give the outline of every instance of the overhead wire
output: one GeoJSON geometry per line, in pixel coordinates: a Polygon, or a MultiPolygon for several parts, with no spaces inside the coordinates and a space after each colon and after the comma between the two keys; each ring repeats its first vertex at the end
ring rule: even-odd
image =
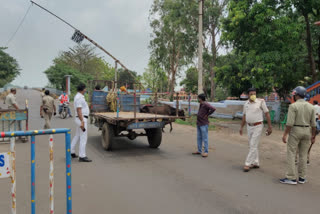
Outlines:
{"type": "Polygon", "coordinates": [[[5,46],[6,46],[7,48],[10,43],[14,38],[21,27],[27,16],[27,15],[29,12],[32,6],[32,3],[31,3],[22,19],[17,28],[16,31],[15,31],[7,42],[5,46]]]}

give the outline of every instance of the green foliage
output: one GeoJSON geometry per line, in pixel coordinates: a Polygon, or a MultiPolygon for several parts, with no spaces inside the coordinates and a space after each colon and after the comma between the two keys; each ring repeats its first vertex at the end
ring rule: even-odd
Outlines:
{"type": "Polygon", "coordinates": [[[65,85],[66,81],[65,79],[65,75],[72,75],[71,82],[71,88],[72,92],[75,92],[78,84],[82,83],[86,84],[88,79],[92,79],[92,76],[87,74],[83,74],[81,73],[77,70],[73,68],[68,65],[61,63],[53,65],[44,72],[46,74],[49,81],[53,86],[59,90],[66,90],[65,85]]]}
{"type": "MultiPolygon", "coordinates": [[[[303,79],[306,73],[304,54],[305,46],[301,41],[303,33],[303,24],[293,9],[290,5],[281,5],[281,1],[266,1],[268,0],[259,1],[245,0],[241,1],[231,0],[228,6],[228,16],[223,21],[223,39],[226,44],[234,48],[234,51],[231,56],[234,60],[222,65],[218,69],[217,79],[229,82],[230,86],[234,85],[239,90],[243,90],[243,86],[247,86],[252,85],[262,91],[271,91],[274,87],[282,97],[298,84],[300,79],[303,79]]],[[[231,87],[231,94],[239,96],[241,91],[235,92],[231,87]]]]}
{"type": "Polygon", "coordinates": [[[168,84],[168,79],[165,72],[157,66],[157,63],[153,62],[155,61],[150,60],[148,67],[142,76],[142,83],[146,86],[144,87],[149,88],[154,92],[162,92],[167,88],[168,84]]]}
{"type": "Polygon", "coordinates": [[[20,69],[17,60],[12,57],[4,51],[7,48],[0,47],[0,87],[2,87],[6,84],[12,82],[20,73],[20,69]]]}
{"type": "Polygon", "coordinates": [[[102,80],[107,80],[112,81],[114,78],[114,68],[111,68],[111,66],[101,58],[96,55],[94,51],[94,48],[86,44],[82,44],[61,53],[58,57],[53,60],[53,65],[44,72],[46,74],[50,84],[60,90],[65,90],[65,75],[72,75],[71,80],[71,89],[74,93],[78,84],[81,83],[87,84],[87,80],[97,79],[102,80]]]}
{"type": "Polygon", "coordinates": [[[167,73],[167,75],[169,82],[169,87],[170,95],[172,95],[176,82],[176,75],[182,67],[189,64],[195,56],[197,44],[197,31],[194,30],[197,25],[197,2],[193,0],[154,0],[150,13],[151,27],[153,31],[153,37],[150,43],[152,58],[156,62],[158,67],[167,73]]]}
{"type": "Polygon", "coordinates": [[[183,79],[180,83],[180,85],[184,87],[184,88],[187,93],[192,92],[190,93],[196,94],[198,89],[198,72],[196,68],[195,67],[191,67],[186,71],[186,75],[185,79],[183,79]]]}

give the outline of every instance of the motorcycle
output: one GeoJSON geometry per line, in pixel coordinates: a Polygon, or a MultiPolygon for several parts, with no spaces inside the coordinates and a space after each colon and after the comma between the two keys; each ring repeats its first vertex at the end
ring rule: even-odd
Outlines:
{"type": "Polygon", "coordinates": [[[60,110],[59,114],[61,118],[61,119],[65,119],[66,118],[68,114],[69,104],[67,103],[63,103],[61,108],[61,112],[60,110]]]}

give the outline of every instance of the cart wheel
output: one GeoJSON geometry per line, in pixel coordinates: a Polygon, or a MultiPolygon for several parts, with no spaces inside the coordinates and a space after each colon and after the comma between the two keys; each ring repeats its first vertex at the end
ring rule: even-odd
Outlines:
{"type": "Polygon", "coordinates": [[[102,128],[102,134],[101,138],[102,142],[102,145],[105,150],[110,151],[112,148],[112,141],[114,137],[114,131],[112,125],[110,125],[106,123],[105,122],[102,128]]]}
{"type": "Polygon", "coordinates": [[[160,146],[162,139],[162,132],[161,128],[155,128],[153,129],[145,129],[147,136],[149,144],[150,147],[153,148],[158,148],[160,146]]]}

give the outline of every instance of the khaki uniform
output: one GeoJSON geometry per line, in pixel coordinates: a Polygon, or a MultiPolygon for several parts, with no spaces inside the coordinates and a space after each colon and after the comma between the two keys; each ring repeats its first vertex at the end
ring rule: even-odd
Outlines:
{"type": "MultiPolygon", "coordinates": [[[[18,105],[16,100],[16,96],[12,93],[10,92],[7,96],[5,100],[5,104],[9,105],[8,106],[8,109],[15,110],[17,109],[13,106],[15,105],[13,104],[18,105]]],[[[10,122],[10,130],[13,131],[18,131],[16,130],[20,131],[22,130],[22,126],[21,121],[18,121],[14,122],[10,122]],[[17,126],[19,127],[14,127],[16,126],[15,124],[19,125],[17,126]],[[15,129],[18,128],[17,130],[15,129]]]]}
{"type": "Polygon", "coordinates": [[[55,107],[54,100],[51,96],[44,96],[42,100],[42,107],[43,111],[42,114],[44,116],[45,122],[44,129],[50,129],[51,127],[51,121],[52,115],[54,111],[54,105],[55,107]]]}
{"type": "Polygon", "coordinates": [[[248,100],[244,105],[243,114],[245,115],[246,119],[247,127],[247,131],[249,143],[249,152],[246,159],[245,164],[245,166],[258,165],[259,167],[259,153],[258,149],[261,135],[263,130],[263,114],[269,112],[264,99],[256,99],[253,103],[248,100]],[[261,124],[256,124],[259,123],[261,124]]]}
{"type": "Polygon", "coordinates": [[[14,106],[14,104],[17,105],[16,97],[13,93],[9,93],[6,98],[5,102],[8,106],[8,109],[16,109],[14,106]]]}
{"type": "Polygon", "coordinates": [[[294,103],[289,106],[288,114],[287,119],[287,126],[291,126],[292,128],[289,135],[287,146],[287,170],[286,177],[291,180],[297,180],[297,175],[295,163],[295,158],[298,148],[299,150],[299,160],[298,171],[299,177],[305,179],[306,175],[307,163],[307,158],[308,150],[310,146],[311,142],[311,127],[316,127],[315,114],[315,107],[301,98],[294,103]]]}

